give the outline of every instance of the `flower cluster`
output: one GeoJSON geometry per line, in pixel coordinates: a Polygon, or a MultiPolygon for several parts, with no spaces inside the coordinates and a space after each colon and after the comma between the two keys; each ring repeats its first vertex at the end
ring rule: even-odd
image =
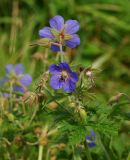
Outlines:
{"type": "Polygon", "coordinates": [[[0,81],[0,86],[4,85],[8,85],[14,90],[12,91],[24,92],[28,89],[26,87],[30,85],[32,81],[32,77],[28,74],[24,74],[24,68],[22,64],[18,64],[14,65],[10,64],[7,64],[6,67],[6,74],[0,81]]]}
{"type": "MultiPolygon", "coordinates": [[[[43,37],[43,41],[47,39],[51,40],[50,41],[50,48],[53,50],[51,51],[57,52],[62,50],[63,46],[67,46],[68,47],[73,48],[80,44],[80,39],[78,35],[76,34],[75,34],[79,29],[79,24],[77,20],[68,20],[65,22],[62,16],[56,15],[58,16],[55,16],[49,21],[50,25],[50,27],[44,27],[43,29],[39,30],[39,34],[42,39],[43,37]]],[[[53,64],[49,67],[49,70],[52,75],[51,79],[50,80],[50,84],[53,89],[57,90],[62,88],[65,92],[72,92],[75,90],[77,81],[78,81],[78,77],[77,73],[72,71],[68,63],[63,61],[58,64],[59,65],[53,64]]]]}
{"type": "Polygon", "coordinates": [[[76,34],[75,34],[79,29],[79,24],[77,20],[67,20],[65,23],[63,17],[58,15],[56,17],[55,15],[52,19],[51,18],[49,22],[51,27],[45,27],[40,30],[39,31],[39,36],[42,38],[48,38],[52,41],[55,42],[51,44],[51,47],[52,51],[56,52],[60,50],[60,49],[59,45],[66,46],[70,47],[68,48],[73,48],[80,44],[80,39],[78,35],[76,34]]]}

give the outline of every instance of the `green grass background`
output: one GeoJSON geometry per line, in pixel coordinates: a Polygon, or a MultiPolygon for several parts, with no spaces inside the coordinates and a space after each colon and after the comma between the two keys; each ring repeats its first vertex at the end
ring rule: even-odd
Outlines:
{"type": "MultiPolygon", "coordinates": [[[[38,35],[38,30],[45,26],[45,25],[49,25],[49,19],[56,15],[60,15],[66,19],[77,19],[80,24],[80,29],[78,33],[81,39],[81,44],[75,49],[67,49],[66,54],[70,57],[70,61],[75,61],[76,64],[81,64],[86,67],[93,66],[101,71],[96,75],[96,96],[99,100],[107,102],[111,96],[115,95],[118,92],[124,92],[130,96],[130,0],[0,0],[0,77],[4,76],[5,70],[5,65],[9,63],[23,63],[26,69],[26,72],[29,72],[33,77],[33,81],[32,90],[33,90],[38,79],[42,72],[46,70],[48,65],[53,62],[55,57],[55,53],[46,53],[46,49],[38,46],[34,47],[30,47],[29,44],[40,37],[38,35]],[[39,53],[43,56],[41,61],[35,60],[33,56],[37,53],[39,53]]],[[[124,148],[119,146],[124,144],[117,138],[115,145],[118,149],[119,154],[123,153],[124,148]]],[[[127,136],[125,144],[130,143],[127,136]]],[[[128,105],[126,109],[130,110],[128,105]]],[[[127,121],[128,125],[129,127],[129,121],[127,121]]]]}
{"type": "MultiPolygon", "coordinates": [[[[71,56],[76,62],[88,67],[92,65],[97,68],[100,68],[101,72],[97,77],[97,84],[101,93],[106,93],[102,94],[103,98],[107,98],[114,94],[118,92],[124,92],[129,94],[130,89],[129,85],[130,81],[130,0],[68,0],[64,1],[58,0],[1,0],[0,3],[0,65],[1,63],[0,72],[1,77],[4,72],[4,68],[5,64],[10,63],[23,63],[25,66],[27,71],[31,73],[35,79],[41,74],[45,61],[39,65],[42,67],[37,67],[38,63],[34,65],[34,61],[32,59],[32,55],[38,52],[42,53],[44,56],[45,49],[41,47],[29,47],[29,43],[30,43],[34,40],[39,38],[38,34],[38,30],[48,24],[49,19],[55,15],[62,15],[66,19],[77,19],[80,23],[80,29],[79,34],[81,38],[81,42],[80,46],[75,49],[71,50],[67,50],[71,56]]],[[[51,59],[55,54],[52,53],[53,55],[49,54],[51,59]]]]}

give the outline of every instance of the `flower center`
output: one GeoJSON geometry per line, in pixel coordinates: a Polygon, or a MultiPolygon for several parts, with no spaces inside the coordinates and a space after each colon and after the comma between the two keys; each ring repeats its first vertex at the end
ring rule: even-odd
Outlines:
{"type": "Polygon", "coordinates": [[[67,71],[65,70],[63,70],[61,76],[61,80],[64,80],[69,78],[69,75],[67,71]]]}
{"type": "Polygon", "coordinates": [[[63,39],[64,39],[64,33],[62,32],[58,35],[63,39]]]}

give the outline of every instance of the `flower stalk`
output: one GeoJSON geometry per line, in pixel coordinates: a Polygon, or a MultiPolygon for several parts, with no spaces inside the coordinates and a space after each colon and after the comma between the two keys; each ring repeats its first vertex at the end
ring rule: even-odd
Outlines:
{"type": "Polygon", "coordinates": [[[39,144],[39,149],[38,160],[42,160],[43,158],[43,145],[39,144]]]}
{"type": "Polygon", "coordinates": [[[91,154],[87,145],[86,141],[84,141],[85,153],[87,160],[93,160],[91,156],[91,154]]]}

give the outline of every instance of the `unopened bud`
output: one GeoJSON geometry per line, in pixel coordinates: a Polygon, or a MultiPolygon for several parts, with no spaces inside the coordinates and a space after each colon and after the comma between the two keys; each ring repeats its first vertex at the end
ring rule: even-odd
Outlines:
{"type": "Polygon", "coordinates": [[[46,58],[45,57],[43,53],[38,52],[36,53],[31,57],[35,60],[38,61],[42,61],[46,58]]]}
{"type": "Polygon", "coordinates": [[[57,159],[56,156],[53,156],[49,159],[52,160],[56,160],[57,159]]]}
{"type": "Polygon", "coordinates": [[[59,149],[61,150],[65,150],[64,149],[66,145],[64,143],[60,143],[59,145],[59,149]]]}
{"type": "Polygon", "coordinates": [[[34,132],[38,137],[41,136],[42,132],[42,128],[40,127],[38,127],[34,129],[34,132]]]}
{"type": "Polygon", "coordinates": [[[53,101],[48,104],[48,108],[52,109],[56,109],[58,106],[59,105],[55,102],[53,101]]]}
{"type": "Polygon", "coordinates": [[[56,148],[52,148],[50,151],[51,156],[54,156],[56,154],[57,150],[56,148]]]}
{"type": "Polygon", "coordinates": [[[51,45],[50,40],[49,38],[44,38],[40,39],[36,41],[29,45],[31,46],[38,45],[46,47],[50,47],[50,43],[51,45]]]}
{"type": "Polygon", "coordinates": [[[80,116],[83,121],[86,121],[86,117],[87,117],[86,111],[82,108],[80,108],[79,111],[80,116]]]}
{"type": "Polygon", "coordinates": [[[76,105],[74,102],[71,102],[70,105],[70,107],[74,108],[76,105]]]}
{"type": "Polygon", "coordinates": [[[16,135],[14,138],[14,143],[21,146],[22,144],[23,146],[24,141],[22,136],[20,135],[16,135]]]}
{"type": "Polygon", "coordinates": [[[39,141],[39,144],[44,146],[48,144],[48,140],[47,137],[41,137],[39,141]]]}

